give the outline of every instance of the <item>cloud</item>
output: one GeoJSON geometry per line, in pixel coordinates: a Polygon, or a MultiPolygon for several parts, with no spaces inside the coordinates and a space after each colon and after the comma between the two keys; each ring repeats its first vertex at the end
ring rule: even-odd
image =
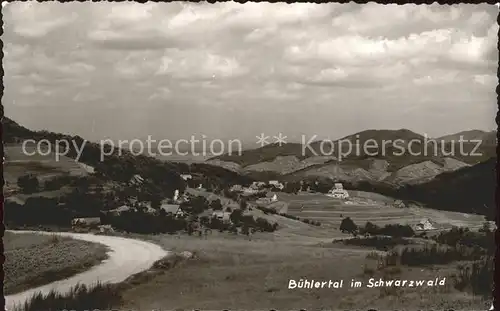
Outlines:
{"type": "MultiPolygon", "coordinates": [[[[108,2],[62,3],[13,2],[4,7],[4,33],[5,105],[15,107],[10,110],[29,126],[55,126],[54,130],[72,132],[72,126],[85,131],[84,120],[62,121],[53,116],[40,121],[30,109],[44,104],[44,114],[56,116],[66,109],[100,118],[102,114],[143,125],[149,130],[179,132],[186,130],[174,114],[192,114],[202,108],[211,112],[196,112],[196,128],[212,128],[226,124],[238,127],[242,136],[259,126],[247,120],[268,110],[295,122],[272,122],[277,118],[265,117],[266,126],[284,126],[290,131],[300,131],[299,127],[313,131],[332,131],[332,117],[338,131],[349,134],[371,124],[374,128],[388,123],[430,132],[452,132],[462,126],[482,128],[484,124],[493,122],[491,116],[495,100],[496,72],[498,63],[496,8],[490,5],[419,5],[341,4],[224,2],[214,3],[116,3],[108,2]],[[438,119],[450,106],[457,107],[457,114],[441,124],[438,119]],[[469,103],[475,104],[477,118],[471,120],[465,110],[469,103]],[[169,116],[165,122],[153,116],[169,116]],[[368,115],[375,116],[377,120],[369,121],[368,115]]],[[[106,127],[101,128],[115,134],[133,130],[119,125],[106,127]]],[[[231,132],[227,129],[214,132],[231,132]]]]}
{"type": "Polygon", "coordinates": [[[213,53],[209,51],[198,50],[196,51],[183,51],[175,50],[173,51],[169,51],[168,55],[163,56],[161,60],[161,66],[156,73],[158,75],[168,75],[175,78],[184,79],[193,78],[202,80],[218,78],[230,78],[246,74],[248,72],[248,68],[244,67],[239,61],[234,58],[224,57],[213,53]]]}
{"type": "Polygon", "coordinates": [[[6,16],[5,25],[11,31],[22,37],[31,38],[35,38],[42,37],[57,29],[65,26],[75,21],[78,17],[77,12],[66,12],[67,14],[57,14],[57,12],[62,13],[61,5],[56,3],[48,3],[44,5],[29,1],[31,2],[25,2],[15,3],[15,5],[4,6],[4,16],[6,16]],[[23,22],[15,22],[20,20],[23,22]]]}

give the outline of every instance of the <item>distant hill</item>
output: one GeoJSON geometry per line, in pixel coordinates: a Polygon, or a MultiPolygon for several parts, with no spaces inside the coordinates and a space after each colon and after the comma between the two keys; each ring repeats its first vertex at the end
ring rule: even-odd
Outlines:
{"type": "MultiPolygon", "coordinates": [[[[127,150],[119,150],[115,147],[113,154],[104,156],[104,162],[101,158],[101,147],[99,144],[87,141],[80,137],[46,131],[32,131],[20,125],[16,122],[7,117],[3,117],[3,124],[4,142],[13,148],[18,147],[23,140],[30,139],[37,141],[45,139],[54,144],[59,140],[65,139],[72,142],[67,157],[69,160],[64,163],[71,162],[77,158],[78,154],[77,150],[84,147],[79,162],[95,168],[96,172],[115,181],[124,182],[128,182],[134,174],[149,176],[156,181],[158,185],[162,185],[166,188],[171,188],[172,192],[176,189],[182,189],[184,186],[179,174],[188,173],[198,173],[206,177],[219,184],[223,184],[229,181],[241,183],[247,183],[252,181],[246,176],[242,176],[236,172],[219,167],[201,163],[193,163],[189,164],[185,163],[169,162],[145,156],[135,156],[127,150]]],[[[53,161],[49,164],[53,170],[57,170],[61,166],[59,162],[53,161]]],[[[40,162],[37,157],[32,157],[31,166],[35,165],[32,162],[40,162]]]]}
{"type": "Polygon", "coordinates": [[[461,136],[463,140],[482,140],[486,144],[495,144],[497,135],[496,131],[487,132],[480,130],[470,130],[466,131],[463,131],[453,134],[442,136],[435,140],[447,142],[456,141],[458,142],[461,136]]]}
{"type": "MultiPolygon", "coordinates": [[[[389,141],[393,142],[397,140],[401,140],[405,142],[412,140],[416,140],[423,141],[423,136],[406,129],[398,130],[368,130],[353,134],[333,141],[333,150],[330,141],[321,140],[312,142],[308,145],[303,145],[299,143],[288,143],[280,146],[277,144],[270,144],[260,148],[247,150],[243,151],[241,155],[230,155],[226,154],[208,159],[235,163],[243,167],[258,164],[262,162],[272,162],[278,157],[295,156],[299,161],[306,158],[318,156],[329,156],[338,157],[338,146],[343,141],[350,141],[352,145],[360,144],[364,144],[371,139],[377,142],[378,146],[382,146],[382,141],[389,141]],[[326,154],[332,152],[331,154],[326,154]]],[[[391,144],[386,144],[386,147],[391,148],[391,144]]]]}
{"type": "Polygon", "coordinates": [[[492,158],[484,162],[469,167],[465,167],[455,171],[441,174],[429,182],[418,185],[409,186],[398,190],[400,196],[406,198],[426,203],[428,207],[439,209],[457,211],[467,213],[476,213],[488,216],[490,219],[494,218],[496,210],[495,196],[497,179],[496,172],[496,158],[492,158]]]}
{"type": "Polygon", "coordinates": [[[348,140],[354,143],[358,142],[362,144],[366,143],[369,140],[374,140],[380,145],[382,145],[382,141],[392,141],[401,140],[407,142],[413,140],[424,141],[424,136],[407,129],[391,130],[378,130],[372,129],[363,131],[341,138],[340,140],[348,140]]]}
{"type": "Polygon", "coordinates": [[[209,159],[207,163],[224,167],[244,174],[261,173],[268,172],[282,177],[288,180],[296,180],[302,178],[318,177],[336,179],[378,181],[383,181],[396,184],[421,183],[430,180],[442,172],[452,171],[462,167],[479,163],[496,156],[496,140],[490,137],[495,137],[496,133],[479,133],[487,140],[477,148],[476,143],[465,143],[461,145],[449,142],[442,144],[430,143],[425,147],[425,136],[406,129],[398,130],[368,130],[346,136],[333,142],[334,150],[330,153],[333,143],[325,141],[316,141],[306,146],[296,143],[282,145],[272,144],[259,148],[245,151],[240,155],[223,155],[209,159]],[[338,145],[344,146],[343,152],[349,151],[346,143],[342,145],[342,141],[350,141],[352,145],[352,153],[348,155],[340,155],[338,151],[338,145]],[[361,147],[365,145],[374,144],[381,149],[366,149],[361,147]],[[403,154],[401,147],[407,148],[411,146],[411,154],[407,150],[403,154]],[[356,150],[357,145],[361,146],[356,150]],[[473,150],[477,155],[472,154],[473,150]],[[341,157],[341,161],[336,160],[341,157]]]}

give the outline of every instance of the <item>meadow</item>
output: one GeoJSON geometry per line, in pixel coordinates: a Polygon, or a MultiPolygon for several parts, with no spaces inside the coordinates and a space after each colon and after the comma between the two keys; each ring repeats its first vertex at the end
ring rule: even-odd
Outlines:
{"type": "Polygon", "coordinates": [[[50,283],[57,280],[63,279],[84,271],[106,259],[107,257],[107,249],[104,245],[92,243],[54,235],[47,235],[27,233],[20,234],[18,233],[6,232],[4,237],[5,253],[6,259],[4,265],[5,276],[4,285],[4,290],[7,295],[16,293],[34,287],[50,283]]]}

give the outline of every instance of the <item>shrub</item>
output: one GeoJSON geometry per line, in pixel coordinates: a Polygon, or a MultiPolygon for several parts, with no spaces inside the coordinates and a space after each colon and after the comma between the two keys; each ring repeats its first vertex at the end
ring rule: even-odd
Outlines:
{"type": "Polygon", "coordinates": [[[93,310],[97,308],[102,309],[110,309],[120,304],[123,299],[119,291],[118,287],[111,285],[98,283],[90,288],[84,285],[77,285],[70,290],[69,293],[62,295],[54,291],[45,296],[39,292],[35,294],[23,305],[15,307],[13,311],[36,311],[43,310],[47,311],[70,310],[93,310]]]}
{"type": "Polygon", "coordinates": [[[410,266],[421,266],[437,264],[447,264],[455,261],[472,260],[477,260],[481,258],[484,253],[479,253],[474,249],[465,246],[451,247],[446,246],[444,247],[440,247],[436,244],[429,246],[425,246],[421,248],[407,248],[403,249],[400,255],[402,264],[410,266]]]}
{"type": "Polygon", "coordinates": [[[39,188],[39,182],[36,176],[35,176],[31,174],[25,174],[27,175],[20,176],[17,181],[18,186],[20,187],[22,192],[27,194],[36,192],[39,188]]]}
{"type": "Polygon", "coordinates": [[[494,231],[484,230],[480,232],[472,232],[467,229],[469,228],[459,228],[455,227],[450,230],[445,232],[442,232],[437,236],[433,238],[436,242],[448,245],[454,247],[462,245],[463,246],[467,246],[473,248],[480,248],[487,251],[491,256],[494,252],[496,247],[494,241],[494,231]]]}
{"type": "Polygon", "coordinates": [[[364,227],[360,228],[359,233],[363,235],[369,234],[370,235],[383,235],[395,237],[411,237],[415,236],[414,230],[408,225],[393,224],[389,224],[383,227],[380,227],[370,222],[367,222],[364,227]]]}
{"type": "Polygon", "coordinates": [[[365,264],[363,268],[363,273],[364,275],[373,276],[375,273],[375,269],[374,269],[370,267],[369,267],[365,264]]]}
{"type": "Polygon", "coordinates": [[[340,225],[340,231],[344,233],[345,232],[353,234],[356,234],[358,229],[358,228],[355,223],[354,223],[350,217],[347,217],[343,219],[340,225]]]}
{"type": "Polygon", "coordinates": [[[460,291],[471,290],[474,295],[480,295],[486,297],[491,297],[493,286],[494,264],[494,260],[493,256],[486,256],[470,265],[460,265],[458,268],[458,272],[454,278],[454,287],[460,291]]]}
{"type": "Polygon", "coordinates": [[[386,237],[382,237],[374,236],[376,237],[357,238],[344,240],[344,244],[348,245],[365,246],[374,247],[378,250],[388,250],[388,249],[398,245],[407,245],[411,243],[404,238],[386,237]]]}

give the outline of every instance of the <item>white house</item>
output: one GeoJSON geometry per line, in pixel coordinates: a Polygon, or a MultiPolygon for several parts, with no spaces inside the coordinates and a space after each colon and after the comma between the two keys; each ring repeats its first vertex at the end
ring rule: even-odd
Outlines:
{"type": "Polygon", "coordinates": [[[181,174],[180,177],[185,181],[192,179],[192,175],[190,174],[181,174]]]}
{"type": "Polygon", "coordinates": [[[253,182],[250,186],[250,188],[255,189],[260,189],[266,185],[266,183],[264,182],[253,182]]]}
{"type": "Polygon", "coordinates": [[[285,189],[284,188],[284,185],[278,181],[276,180],[272,180],[268,182],[268,184],[273,186],[281,190],[285,189]]]}
{"type": "Polygon", "coordinates": [[[335,183],[333,188],[328,192],[327,196],[335,198],[344,199],[345,199],[349,198],[349,194],[344,188],[343,190],[343,185],[340,183],[335,183]]]}
{"type": "Polygon", "coordinates": [[[215,211],[212,213],[212,217],[214,217],[220,220],[225,221],[230,221],[230,217],[231,213],[224,211],[215,211]]]}
{"type": "Polygon", "coordinates": [[[99,225],[99,229],[100,233],[109,233],[114,232],[114,230],[111,225],[99,225]]]}
{"type": "Polygon", "coordinates": [[[179,190],[176,189],[174,192],[173,199],[173,201],[177,201],[179,198],[179,190]]]}
{"type": "Polygon", "coordinates": [[[272,192],[268,192],[265,197],[257,199],[256,202],[258,204],[264,204],[273,203],[278,201],[278,198],[276,194],[272,192]]]}
{"type": "Polygon", "coordinates": [[[423,219],[418,223],[415,226],[415,230],[419,231],[434,230],[435,228],[432,224],[430,220],[426,218],[424,219],[423,219]]]}
{"type": "Polygon", "coordinates": [[[132,207],[125,205],[123,205],[115,209],[107,211],[109,213],[116,216],[117,215],[122,214],[120,213],[128,211],[133,208],[132,207]]]}
{"type": "Polygon", "coordinates": [[[96,227],[100,225],[101,221],[100,217],[90,217],[88,218],[74,218],[71,223],[73,228],[78,227],[82,228],[85,227],[91,227],[95,226],[96,227]]]}
{"type": "Polygon", "coordinates": [[[174,204],[162,204],[160,208],[166,212],[167,214],[170,213],[176,217],[180,217],[184,215],[184,213],[180,207],[180,205],[174,204]]]}
{"type": "Polygon", "coordinates": [[[406,206],[402,200],[396,200],[394,203],[394,207],[399,208],[405,208],[406,206]]]}
{"type": "Polygon", "coordinates": [[[270,202],[274,202],[278,201],[278,198],[276,194],[271,192],[270,192],[266,194],[266,199],[267,197],[270,202]]]}
{"type": "Polygon", "coordinates": [[[231,185],[230,191],[243,191],[244,189],[241,185],[237,184],[232,186],[231,185]]]}
{"type": "Polygon", "coordinates": [[[254,194],[258,192],[258,190],[253,188],[244,188],[243,191],[244,194],[248,194],[249,195],[254,194]]]}

